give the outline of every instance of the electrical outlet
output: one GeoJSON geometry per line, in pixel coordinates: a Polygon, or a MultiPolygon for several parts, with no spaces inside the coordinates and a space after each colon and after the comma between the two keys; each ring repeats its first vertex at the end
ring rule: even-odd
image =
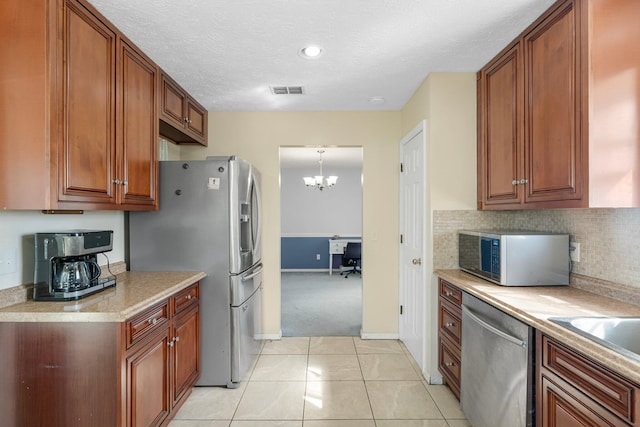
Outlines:
{"type": "Polygon", "coordinates": [[[316,260],[320,260],[321,258],[320,254],[316,254],[316,260]]]}
{"type": "Polygon", "coordinates": [[[0,275],[10,274],[16,272],[16,248],[0,248],[0,275]]]}
{"type": "Polygon", "coordinates": [[[580,262],[580,243],[574,242],[570,242],[570,258],[572,262],[580,262]]]}

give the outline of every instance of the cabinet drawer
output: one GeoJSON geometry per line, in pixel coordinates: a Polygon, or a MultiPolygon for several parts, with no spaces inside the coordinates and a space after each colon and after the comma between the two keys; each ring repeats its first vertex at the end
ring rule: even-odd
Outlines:
{"type": "Polygon", "coordinates": [[[447,303],[446,301],[441,301],[439,305],[439,332],[444,335],[460,348],[461,344],[461,314],[460,309],[447,303]]]}
{"type": "Polygon", "coordinates": [[[461,373],[460,364],[460,351],[450,347],[446,341],[447,340],[439,339],[438,342],[439,346],[438,357],[438,364],[441,372],[445,378],[447,383],[454,394],[459,400],[460,396],[460,371],[461,373]]]}
{"type": "Polygon", "coordinates": [[[462,302],[462,291],[458,288],[450,283],[440,278],[439,281],[439,293],[441,297],[449,301],[457,306],[461,306],[462,302]]]}
{"type": "Polygon", "coordinates": [[[542,366],[568,383],[602,406],[623,419],[633,424],[638,415],[634,412],[637,405],[637,394],[640,390],[634,384],[583,356],[542,335],[542,366]]]}
{"type": "Polygon", "coordinates": [[[198,282],[176,293],[172,299],[173,303],[173,313],[176,314],[182,311],[188,307],[195,303],[199,300],[199,282],[198,282]]]}
{"type": "Polygon", "coordinates": [[[126,328],[127,348],[167,323],[169,319],[169,307],[168,300],[166,300],[161,303],[147,309],[141,313],[135,316],[126,322],[126,328]]]}

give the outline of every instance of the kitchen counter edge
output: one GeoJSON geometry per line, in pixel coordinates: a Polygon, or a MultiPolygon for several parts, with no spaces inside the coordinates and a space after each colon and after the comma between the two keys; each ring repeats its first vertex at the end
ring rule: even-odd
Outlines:
{"type": "Polygon", "coordinates": [[[86,298],[74,301],[36,301],[30,300],[0,309],[0,322],[123,322],[147,308],[169,297],[175,293],[197,282],[207,275],[202,272],[125,272],[116,275],[116,286],[97,293],[86,298]]]}
{"type": "Polygon", "coordinates": [[[568,330],[548,320],[551,317],[593,316],[640,316],[640,307],[568,286],[512,287],[500,286],[459,270],[436,270],[434,274],[458,287],[462,290],[482,300],[582,353],[610,370],[618,373],[640,384],[640,362],[624,356],[596,342],[568,330]]]}

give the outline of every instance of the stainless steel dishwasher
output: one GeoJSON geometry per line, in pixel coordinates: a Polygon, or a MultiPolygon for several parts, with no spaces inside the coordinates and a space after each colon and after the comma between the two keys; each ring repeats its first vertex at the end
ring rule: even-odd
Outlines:
{"type": "Polygon", "coordinates": [[[462,350],[461,373],[461,408],[472,427],[532,427],[534,423],[534,390],[533,386],[534,362],[533,328],[473,296],[464,292],[462,310],[462,350]]]}

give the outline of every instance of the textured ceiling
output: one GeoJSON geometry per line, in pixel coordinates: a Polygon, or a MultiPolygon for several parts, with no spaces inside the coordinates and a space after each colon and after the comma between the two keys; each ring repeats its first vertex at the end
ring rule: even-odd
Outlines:
{"type": "Polygon", "coordinates": [[[105,16],[210,111],[299,111],[400,110],[430,72],[476,72],[551,4],[553,0],[184,0],[88,0],[105,16]],[[304,85],[304,95],[272,95],[269,86],[291,86],[304,85]],[[318,59],[301,58],[297,51],[309,44],[321,46],[324,52],[318,59]],[[384,104],[370,104],[371,97],[384,97],[384,104]]]}

